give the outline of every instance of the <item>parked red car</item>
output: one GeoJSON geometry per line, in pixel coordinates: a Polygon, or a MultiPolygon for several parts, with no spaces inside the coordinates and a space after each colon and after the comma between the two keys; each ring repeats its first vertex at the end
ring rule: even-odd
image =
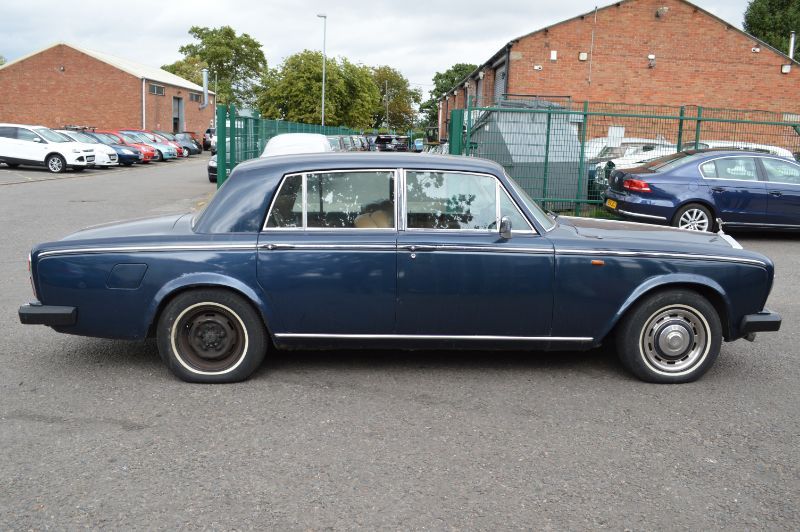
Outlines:
{"type": "Polygon", "coordinates": [[[140,150],[143,155],[142,163],[148,163],[156,157],[156,150],[152,147],[146,144],[138,142],[122,133],[117,130],[97,130],[96,133],[102,133],[113,137],[118,140],[119,144],[132,146],[140,150]]]}
{"type": "Polygon", "coordinates": [[[156,142],[162,143],[174,147],[177,153],[178,157],[184,157],[188,156],[188,153],[184,153],[184,149],[181,145],[176,142],[169,139],[158,133],[156,133],[151,130],[134,130],[147,136],[156,142]]]}

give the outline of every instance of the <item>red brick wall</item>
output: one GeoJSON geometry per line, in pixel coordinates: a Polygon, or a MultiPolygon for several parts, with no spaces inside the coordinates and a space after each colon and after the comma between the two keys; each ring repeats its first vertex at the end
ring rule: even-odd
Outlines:
{"type": "MultiPolygon", "coordinates": [[[[60,129],[66,125],[83,125],[107,128],[141,127],[141,105],[142,83],[140,79],[64,45],[59,45],[0,70],[0,122],[39,124],[60,129]]],[[[172,96],[183,97],[187,130],[204,132],[213,116],[213,105],[199,112],[199,103],[189,101],[188,89],[165,86],[165,96],[146,95],[147,128],[172,130],[172,96]]]]}
{"type": "Polygon", "coordinates": [[[759,45],[747,36],[688,4],[679,0],[630,0],[598,11],[596,25],[593,14],[557,25],[523,38],[512,46],[509,70],[509,93],[522,94],[568,95],[577,100],[674,105],[698,105],[712,107],[790,111],[800,109],[800,69],[796,65],[790,74],[781,74],[780,67],[787,59],[763,46],[758,54],[750,50],[759,45]],[[594,49],[591,55],[591,84],[589,80],[590,61],[578,61],[579,52],[590,52],[593,27],[594,31],[594,49]],[[655,68],[648,68],[648,54],[656,55],[655,68]],[[664,17],[656,18],[656,10],[663,7],[669,8],[664,17]],[[558,50],[558,61],[550,61],[550,50],[558,50]],[[535,71],[534,65],[541,65],[543,70],[535,71]]]}

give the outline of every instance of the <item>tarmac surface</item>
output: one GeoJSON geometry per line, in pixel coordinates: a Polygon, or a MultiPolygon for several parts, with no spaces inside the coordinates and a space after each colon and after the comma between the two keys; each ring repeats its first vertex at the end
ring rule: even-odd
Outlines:
{"type": "Polygon", "coordinates": [[[599,350],[583,353],[410,352],[269,352],[267,362],[248,382],[232,385],[191,385],[176,380],[161,363],[154,341],[130,342],[74,337],[19,323],[16,308],[32,298],[25,261],[28,251],[37,242],[56,239],[82,227],[116,220],[190,210],[215,190],[206,178],[206,155],[141,168],[97,170],[53,176],[39,169],[0,169],[0,490],[0,529],[84,528],[141,529],[211,528],[224,529],[597,529],[796,529],[800,520],[800,407],[797,322],[800,315],[800,235],[735,234],[744,246],[770,255],[777,265],[777,278],[768,306],[784,316],[782,331],[728,344],[709,373],[697,383],[673,386],[646,385],[625,373],[614,356],[599,350]]]}

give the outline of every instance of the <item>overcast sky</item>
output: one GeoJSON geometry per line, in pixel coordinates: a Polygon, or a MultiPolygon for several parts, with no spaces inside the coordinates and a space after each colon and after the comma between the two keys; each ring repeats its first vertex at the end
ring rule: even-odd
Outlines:
{"type": "MultiPolygon", "coordinates": [[[[321,49],[323,24],[317,13],[327,13],[327,49],[329,55],[347,57],[352,61],[372,66],[386,64],[398,69],[427,97],[433,74],[459,62],[479,63],[484,61],[511,39],[554,23],[607,5],[610,1],[599,3],[589,0],[464,0],[445,2],[367,0],[339,2],[327,0],[262,1],[228,0],[138,0],[125,4],[107,0],[82,0],[76,3],[57,0],[0,0],[0,55],[13,60],[60,41],[107,53],[153,66],[174,62],[181,57],[177,48],[191,41],[187,30],[193,25],[212,27],[230,24],[238,33],[246,32],[261,43],[270,66],[276,66],[287,56],[304,49],[321,49]]],[[[740,28],[748,0],[695,0],[696,4],[740,28]]]]}

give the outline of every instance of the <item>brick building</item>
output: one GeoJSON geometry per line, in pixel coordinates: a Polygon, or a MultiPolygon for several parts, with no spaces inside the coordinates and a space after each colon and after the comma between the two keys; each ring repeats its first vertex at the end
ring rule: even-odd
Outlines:
{"type": "Polygon", "coordinates": [[[613,102],[659,105],[694,105],[719,108],[764,110],[783,113],[800,111],[800,64],[781,52],[686,0],[623,0],[519,37],[508,43],[450,91],[439,102],[439,129],[441,137],[446,137],[450,110],[463,108],[468,98],[488,106],[501,99],[535,95],[545,97],[570,98],[574,101],[613,102]]]}
{"type": "Polygon", "coordinates": [[[213,93],[209,93],[209,105],[203,109],[203,87],[163,70],[64,43],[60,43],[0,66],[0,122],[39,124],[54,128],[75,125],[103,128],[118,128],[131,127],[172,131],[193,131],[202,133],[212,123],[214,116],[213,93]]]}

